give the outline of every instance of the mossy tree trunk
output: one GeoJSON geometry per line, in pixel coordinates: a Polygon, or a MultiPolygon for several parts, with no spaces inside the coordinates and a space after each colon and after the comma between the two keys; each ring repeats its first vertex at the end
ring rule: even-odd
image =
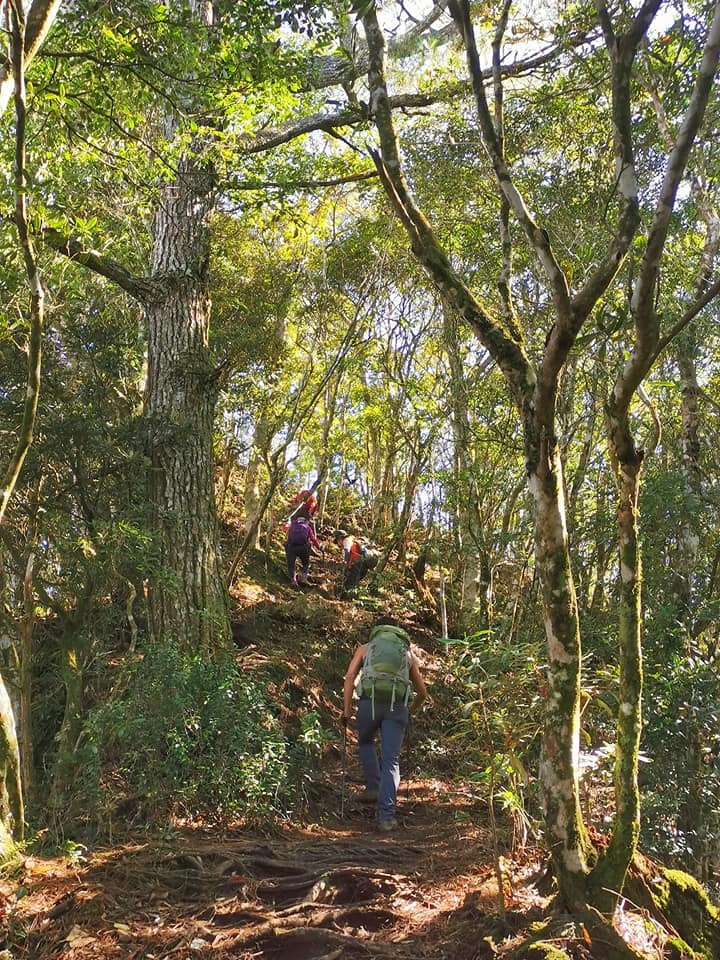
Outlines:
{"type": "MultiPolygon", "coordinates": [[[[27,204],[28,194],[26,139],[27,108],[26,103],[25,68],[27,60],[33,56],[45,35],[57,10],[57,3],[36,3],[29,8],[33,20],[29,32],[23,3],[8,5],[7,20],[9,37],[8,56],[0,70],[0,112],[4,111],[12,89],[15,111],[15,132],[13,186],[14,190],[14,219],[28,283],[30,298],[27,346],[27,381],[21,421],[15,444],[5,468],[0,496],[0,525],[3,520],[33,439],[41,384],[42,336],[44,321],[44,289],[31,237],[27,204]]],[[[24,830],[24,805],[15,711],[4,679],[0,674],[0,857],[7,853],[11,839],[22,838],[24,830]]],[[[28,730],[23,730],[23,737],[28,736],[28,730]]]]}
{"type": "Polygon", "coordinates": [[[642,650],[641,553],[639,543],[638,501],[643,455],[633,444],[627,417],[609,404],[607,417],[618,492],[617,519],[619,566],[619,606],[618,629],[619,663],[619,703],[616,725],[614,784],[616,808],[610,843],[600,855],[591,878],[589,901],[605,912],[611,913],[624,884],[626,873],[636,849],[640,826],[640,797],[638,783],[638,759],[642,721],[642,650]]]}
{"type": "Polygon", "coordinates": [[[540,769],[540,781],[547,843],[553,855],[555,871],[564,900],[571,908],[586,904],[586,879],[595,857],[582,817],[579,786],[581,647],[579,618],[569,554],[565,512],[563,474],[557,443],[554,437],[543,436],[538,445],[539,457],[530,474],[529,481],[535,504],[536,528],[536,560],[539,581],[541,585],[548,660],[545,718],[540,769]]]}

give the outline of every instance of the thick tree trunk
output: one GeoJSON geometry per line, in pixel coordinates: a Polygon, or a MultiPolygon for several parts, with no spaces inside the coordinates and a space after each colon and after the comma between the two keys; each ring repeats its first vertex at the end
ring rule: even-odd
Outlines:
{"type": "MultiPolygon", "coordinates": [[[[152,278],[159,293],[145,302],[148,328],[148,371],[144,411],[147,427],[149,471],[148,495],[151,523],[155,537],[157,567],[149,583],[150,628],[154,637],[179,643],[189,650],[214,649],[229,642],[229,601],[219,558],[219,536],[215,495],[215,469],[213,443],[214,416],[217,396],[217,378],[209,348],[210,295],[208,287],[209,217],[216,200],[215,174],[204,155],[209,140],[198,136],[178,162],[176,179],[162,189],[155,215],[152,278]]],[[[203,117],[203,90],[194,88],[195,77],[188,77],[189,100],[184,106],[188,115],[203,117]]],[[[206,0],[190,0],[191,13],[208,31],[212,28],[213,8],[206,0]]],[[[173,139],[181,118],[170,111],[165,120],[168,139],[173,139]]]]}
{"type": "Polygon", "coordinates": [[[148,337],[148,373],[145,400],[149,466],[149,504],[156,543],[158,571],[150,580],[149,607],[153,637],[174,640],[191,650],[217,647],[229,639],[228,598],[220,568],[214,482],[213,426],[217,389],[208,343],[210,308],[207,278],[209,240],[207,218],[214,199],[212,175],[187,160],[181,163],[178,179],[164,190],[156,215],[153,272],[164,295],[147,305],[148,337]]]}

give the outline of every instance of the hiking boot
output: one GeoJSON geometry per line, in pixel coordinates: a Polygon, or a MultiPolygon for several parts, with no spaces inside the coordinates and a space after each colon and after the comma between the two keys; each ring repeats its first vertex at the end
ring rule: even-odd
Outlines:
{"type": "Polygon", "coordinates": [[[393,831],[397,828],[397,821],[393,816],[393,818],[381,820],[378,821],[378,830],[382,833],[389,833],[393,831]]]}
{"type": "Polygon", "coordinates": [[[366,787],[359,795],[358,798],[361,803],[376,803],[378,799],[378,790],[369,788],[366,787]]]}
{"type": "Polygon", "coordinates": [[[301,573],[297,575],[297,583],[303,585],[308,583],[308,573],[301,573]]]}
{"type": "Polygon", "coordinates": [[[298,582],[297,577],[293,576],[290,581],[290,583],[293,587],[298,586],[298,582]]]}

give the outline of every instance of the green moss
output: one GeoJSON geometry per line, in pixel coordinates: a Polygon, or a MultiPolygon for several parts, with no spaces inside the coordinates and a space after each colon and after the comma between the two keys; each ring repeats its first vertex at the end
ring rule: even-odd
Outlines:
{"type": "Polygon", "coordinates": [[[511,952],[509,956],[508,960],[568,960],[568,954],[550,943],[543,941],[538,941],[530,944],[524,944],[511,952]]]}
{"type": "Polygon", "coordinates": [[[718,910],[711,903],[706,891],[696,879],[683,871],[669,869],[664,871],[664,876],[667,881],[670,891],[676,895],[683,895],[695,901],[697,906],[704,911],[707,911],[714,920],[718,920],[718,910]]]}
{"type": "Polygon", "coordinates": [[[530,925],[526,933],[526,939],[509,953],[507,960],[568,960],[569,953],[557,946],[558,942],[570,944],[576,941],[578,934],[577,925],[573,919],[569,917],[557,917],[548,921],[535,922],[530,925]]]}
{"type": "Polygon", "coordinates": [[[662,870],[661,878],[652,885],[652,896],[670,923],[680,935],[673,943],[680,952],[675,955],[683,959],[714,960],[720,955],[720,917],[717,909],[711,903],[706,892],[697,880],[683,871],[675,870],[662,870]]]}
{"type": "Polygon", "coordinates": [[[697,960],[699,955],[680,937],[670,937],[665,944],[664,951],[669,960],[697,960]]]}

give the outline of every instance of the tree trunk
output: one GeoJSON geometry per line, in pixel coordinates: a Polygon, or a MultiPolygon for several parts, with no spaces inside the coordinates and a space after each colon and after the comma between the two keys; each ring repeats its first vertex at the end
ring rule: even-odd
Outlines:
{"type": "MultiPolygon", "coordinates": [[[[25,266],[30,294],[30,324],[27,353],[27,383],[22,420],[14,449],[8,460],[0,493],[0,524],[3,519],[33,437],[40,389],[44,308],[44,291],[30,232],[27,206],[26,103],[25,64],[37,50],[57,10],[54,3],[36,3],[29,12],[34,16],[32,30],[28,31],[24,7],[20,4],[9,6],[7,19],[10,39],[7,60],[0,70],[0,113],[4,112],[11,88],[14,94],[15,116],[14,187],[15,223],[25,266]]],[[[15,714],[5,681],[0,674],[0,856],[8,852],[11,839],[21,839],[24,832],[24,805],[15,714]]]]}
{"type": "Polygon", "coordinates": [[[261,492],[261,480],[264,475],[267,481],[267,463],[269,454],[270,432],[267,411],[263,410],[256,422],[254,431],[253,444],[245,476],[244,493],[245,536],[255,531],[247,548],[255,549],[259,548],[260,527],[264,502],[261,492]]]}
{"type": "MultiPolygon", "coordinates": [[[[155,638],[173,641],[189,650],[214,649],[229,642],[229,602],[219,557],[219,536],[215,495],[215,469],[213,443],[214,416],[217,396],[217,379],[208,345],[211,301],[207,284],[210,240],[208,219],[216,201],[215,173],[203,156],[207,143],[198,136],[177,165],[177,177],[162,189],[155,216],[152,275],[158,294],[145,302],[148,331],[148,371],[144,409],[147,431],[149,470],[148,495],[151,526],[155,535],[156,567],[149,579],[148,602],[151,632],[155,638]]],[[[213,10],[206,2],[190,2],[193,15],[210,30],[213,10]]],[[[185,106],[194,116],[203,117],[202,89],[185,106]]],[[[165,121],[169,140],[175,135],[180,118],[170,112],[165,121]]]]}
{"type": "Polygon", "coordinates": [[[210,299],[207,287],[208,243],[207,217],[214,199],[212,175],[185,159],[176,182],[165,188],[156,214],[153,273],[165,295],[147,305],[148,339],[148,371],[144,411],[147,427],[149,470],[149,502],[151,525],[156,537],[157,572],[150,580],[148,601],[153,637],[174,640],[190,650],[218,647],[229,639],[228,598],[220,568],[214,478],[213,428],[217,386],[208,345],[210,299]]]}
{"type": "Polygon", "coordinates": [[[19,625],[19,727],[18,732],[24,801],[28,807],[32,807],[34,796],[34,755],[32,731],[32,658],[33,636],[37,617],[33,583],[34,575],[35,543],[35,530],[33,526],[33,537],[28,539],[22,588],[23,596],[23,613],[19,625]]]}
{"type": "Polygon", "coordinates": [[[12,706],[5,684],[0,676],[0,859],[5,858],[11,850],[13,842],[22,840],[24,832],[24,814],[23,797],[20,778],[20,760],[12,706]]]}
{"type": "Polygon", "coordinates": [[[643,452],[636,449],[630,437],[629,424],[626,417],[618,417],[609,403],[608,410],[611,457],[614,464],[618,491],[617,512],[620,588],[619,623],[619,705],[616,726],[614,785],[616,807],[611,840],[607,848],[602,852],[592,876],[591,902],[603,912],[612,912],[617,902],[617,892],[622,890],[629,865],[635,853],[640,830],[640,798],[638,784],[638,758],[642,721],[642,651],[641,554],[639,545],[638,502],[643,452]]]}
{"type": "MultiPolygon", "coordinates": [[[[678,552],[674,582],[678,621],[684,625],[685,656],[690,656],[692,648],[690,638],[694,632],[693,615],[693,581],[697,572],[699,541],[697,526],[697,516],[701,501],[702,485],[700,467],[700,420],[698,404],[699,392],[695,366],[695,339],[690,330],[679,342],[677,354],[678,369],[682,383],[681,418],[682,469],[685,485],[686,508],[681,519],[678,540],[678,552]]],[[[707,823],[709,812],[703,798],[702,782],[706,773],[702,761],[702,740],[701,727],[693,700],[686,721],[687,736],[689,744],[682,767],[687,789],[679,804],[678,827],[685,839],[684,864],[696,876],[701,876],[708,858],[707,841],[707,823]]]]}
{"type": "Polygon", "coordinates": [[[474,470],[474,460],[471,450],[471,432],[468,419],[467,386],[461,358],[458,348],[459,334],[456,313],[446,306],[443,319],[443,338],[450,369],[450,398],[452,406],[451,425],[455,450],[455,481],[459,490],[463,488],[462,508],[457,524],[458,553],[460,565],[461,591],[457,615],[457,629],[461,636],[489,629],[488,591],[491,579],[490,565],[482,525],[480,502],[474,470]]]}
{"type": "MultiPolygon", "coordinates": [[[[81,629],[86,617],[78,617],[75,612],[66,624],[61,649],[62,657],[61,670],[65,696],[65,707],[61,724],[57,737],[57,750],[53,774],[50,802],[56,814],[63,816],[68,814],[68,801],[78,799],[73,786],[77,772],[76,748],[82,727],[84,714],[85,665],[87,658],[87,644],[79,634],[77,628],[81,629]]],[[[88,597],[92,604],[92,592],[88,597]]]]}
{"type": "Polygon", "coordinates": [[[539,446],[542,453],[530,475],[529,482],[535,505],[536,525],[536,560],[543,598],[544,621],[548,656],[546,708],[540,778],[547,840],[563,900],[572,908],[586,904],[586,876],[592,864],[593,853],[582,818],[579,789],[580,699],[581,644],[577,605],[568,551],[562,469],[557,444],[548,442],[539,446]]]}

